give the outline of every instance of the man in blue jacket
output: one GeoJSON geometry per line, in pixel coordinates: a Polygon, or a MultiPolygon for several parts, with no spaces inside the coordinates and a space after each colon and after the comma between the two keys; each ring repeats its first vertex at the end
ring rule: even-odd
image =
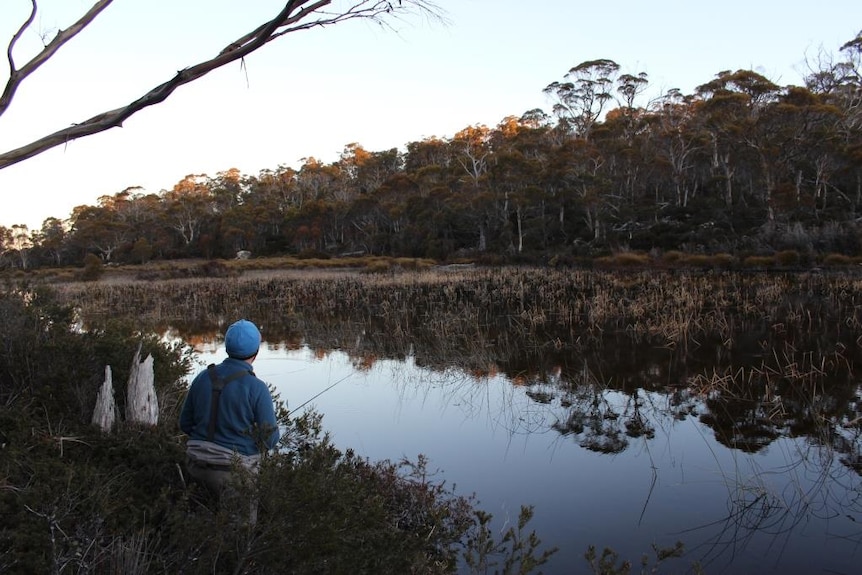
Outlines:
{"type": "MultiPolygon", "coordinates": [[[[261,454],[275,447],[279,438],[273,399],[266,383],[256,377],[252,369],[261,341],[261,334],[253,322],[242,319],[230,325],[225,334],[225,350],[228,356],[222,363],[210,366],[196,376],[191,385],[180,415],[180,429],[190,437],[187,443],[188,471],[191,477],[203,483],[217,495],[221,495],[229,483],[235,470],[245,469],[254,474],[259,468],[261,454]]],[[[250,522],[254,523],[257,504],[253,504],[250,522]]]]}

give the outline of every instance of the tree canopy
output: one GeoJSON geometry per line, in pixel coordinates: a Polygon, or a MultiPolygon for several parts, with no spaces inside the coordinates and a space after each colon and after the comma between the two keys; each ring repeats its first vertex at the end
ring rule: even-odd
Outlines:
{"type": "MultiPolygon", "coordinates": [[[[521,258],[543,261],[632,250],[763,255],[790,249],[803,255],[835,253],[862,257],[862,36],[844,43],[838,56],[822,56],[800,86],[781,86],[753,70],[719,71],[688,95],[674,89],[642,103],[650,82],[646,73],[628,74],[620,64],[607,58],[590,59],[573,67],[542,90],[556,101],[550,113],[536,109],[502,119],[496,126],[469,125],[450,137],[407,142],[404,149],[370,150],[357,141],[346,144],[339,158],[327,164],[309,155],[299,167],[277,166],[249,175],[231,167],[216,174],[189,174],[171,188],[154,195],[133,187],[98,199],[97,205],[77,206],[68,217],[50,217],[39,230],[0,227],[0,267],[79,265],[89,253],[107,262],[138,263],[151,259],[233,257],[240,249],[258,255],[300,255],[320,257],[355,253],[445,259],[460,257],[521,258]]],[[[178,86],[292,31],[363,17],[385,23],[411,10],[439,16],[439,9],[425,1],[395,3],[355,0],[337,15],[323,9],[329,2],[289,1],[278,15],[221,51],[217,57],[182,71],[132,104],[84,122],[84,135],[109,128],[112,120],[156,103],[178,86]]],[[[11,73],[0,112],[6,109],[19,84],[81,29],[72,26],[46,45],[45,52],[19,68],[10,55],[11,73]]],[[[0,167],[31,157],[75,133],[76,125],[0,156],[0,167]]],[[[99,2],[78,22],[83,27],[110,2],[99,2]]]]}

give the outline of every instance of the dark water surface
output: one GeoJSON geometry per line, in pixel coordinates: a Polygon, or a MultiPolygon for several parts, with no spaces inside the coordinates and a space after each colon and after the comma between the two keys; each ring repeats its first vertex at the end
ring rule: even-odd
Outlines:
{"type": "MultiPolygon", "coordinates": [[[[634,564],[633,572],[640,572],[639,558],[646,553],[654,564],[653,544],[666,549],[681,540],[686,555],[662,564],[662,573],[685,573],[698,561],[706,573],[862,573],[862,485],[858,471],[858,424],[840,428],[826,420],[825,431],[811,430],[812,413],[821,402],[858,402],[860,393],[838,399],[815,392],[798,414],[786,411],[791,402],[770,403],[769,391],[754,398],[755,407],[729,402],[716,404],[715,393],[690,387],[666,390],[667,373],[647,367],[639,370],[643,387],[598,386],[584,363],[584,377],[570,377],[573,368],[547,371],[538,382],[491,372],[476,377],[455,368],[436,370],[417,366],[409,356],[406,360],[352,358],[340,351],[318,352],[268,343],[255,364],[257,376],[275,385],[292,410],[323,392],[300,410],[315,407],[337,446],[351,449],[373,460],[429,457],[431,468],[461,495],[477,494],[478,506],[494,515],[496,526],[516,523],[521,505],[533,505],[536,513],[527,528],[536,531],[544,546],[560,549],[542,569],[548,575],[591,572],[583,556],[588,546],[609,547],[634,564]]],[[[220,348],[198,353],[203,363],[224,357],[220,348]]],[[[603,381],[614,380],[613,373],[603,373],[603,381]]]]}

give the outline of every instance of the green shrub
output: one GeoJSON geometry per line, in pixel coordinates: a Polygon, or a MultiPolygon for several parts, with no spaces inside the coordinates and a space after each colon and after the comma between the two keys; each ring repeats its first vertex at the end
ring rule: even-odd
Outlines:
{"type": "Polygon", "coordinates": [[[114,318],[99,329],[79,332],[73,308],[58,303],[54,294],[48,287],[40,286],[32,289],[25,287],[0,291],[0,404],[7,405],[16,400],[23,409],[31,410],[43,417],[47,425],[62,424],[73,427],[89,424],[99,387],[104,379],[106,365],[111,366],[116,399],[122,411],[131,362],[138,345],[142,345],[142,356],[153,354],[156,391],[167,408],[178,403],[181,390],[179,380],[190,366],[190,358],[183,346],[162,344],[155,334],[141,335],[131,326],[114,318]]]}

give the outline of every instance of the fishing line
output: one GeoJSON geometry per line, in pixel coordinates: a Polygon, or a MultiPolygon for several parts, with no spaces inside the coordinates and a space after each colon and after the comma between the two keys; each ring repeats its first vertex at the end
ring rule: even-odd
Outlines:
{"type": "Polygon", "coordinates": [[[349,378],[354,374],[350,373],[327,387],[300,405],[295,409],[291,410],[291,413],[295,413],[307,405],[312,401],[339,384],[349,378]]]}

